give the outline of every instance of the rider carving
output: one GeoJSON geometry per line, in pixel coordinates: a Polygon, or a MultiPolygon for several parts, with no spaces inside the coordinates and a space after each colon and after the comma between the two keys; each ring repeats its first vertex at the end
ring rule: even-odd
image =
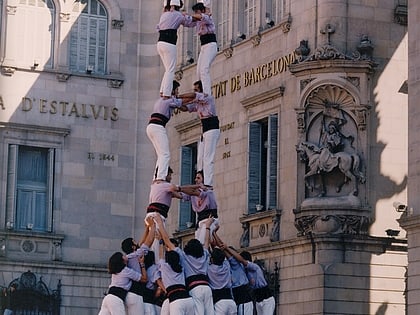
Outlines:
{"type": "MultiPolygon", "coordinates": [[[[339,104],[323,100],[323,108],[318,119],[318,124],[319,128],[317,133],[316,123],[308,132],[308,138],[313,140],[301,142],[297,148],[307,165],[307,171],[305,175],[306,186],[312,191],[316,188],[314,182],[315,176],[319,175],[318,190],[318,197],[326,196],[326,185],[334,184],[336,193],[339,193],[345,183],[350,183],[353,187],[351,194],[358,195],[358,187],[357,182],[364,182],[364,175],[360,170],[360,159],[353,144],[354,139],[354,135],[346,135],[340,130],[347,124],[346,113],[341,109],[339,104]],[[324,177],[328,174],[337,174],[336,170],[343,175],[333,175],[327,183],[324,177]],[[318,141],[314,140],[318,137],[318,141]]],[[[352,129],[349,125],[346,130],[352,129]]]]}
{"type": "Polygon", "coordinates": [[[321,146],[319,152],[320,153],[319,160],[320,163],[319,166],[321,170],[327,172],[331,172],[338,162],[338,157],[333,154],[341,150],[343,145],[342,140],[342,135],[338,128],[336,121],[330,121],[327,128],[327,132],[323,136],[321,140],[321,146]]]}

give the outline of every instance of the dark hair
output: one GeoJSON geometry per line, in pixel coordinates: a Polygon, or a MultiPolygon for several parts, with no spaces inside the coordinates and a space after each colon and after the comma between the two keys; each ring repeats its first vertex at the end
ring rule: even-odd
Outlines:
{"type": "Polygon", "coordinates": [[[126,265],[123,259],[123,254],[120,252],[116,252],[109,258],[108,263],[108,272],[111,274],[116,274],[122,271],[126,265]]]}
{"type": "Polygon", "coordinates": [[[251,254],[247,251],[242,251],[240,254],[241,257],[248,261],[252,262],[252,258],[251,254]]]}
{"type": "MultiPolygon", "coordinates": [[[[166,174],[173,174],[173,170],[169,165],[168,169],[168,173],[166,174]]],[[[156,167],[154,176],[156,179],[158,171],[158,167],[156,167]]]]}
{"type": "MultiPolygon", "coordinates": [[[[165,10],[169,11],[171,9],[171,5],[170,4],[171,0],[167,0],[166,3],[166,5],[164,7],[165,10]]],[[[180,2],[180,6],[174,6],[175,8],[175,10],[179,11],[183,6],[183,1],[181,0],[180,2]]]]}
{"type": "Polygon", "coordinates": [[[132,249],[133,243],[133,238],[131,237],[124,239],[121,244],[121,248],[122,250],[125,254],[129,254],[133,252],[133,247],[132,249]]]}
{"type": "Polygon", "coordinates": [[[180,88],[180,83],[174,80],[173,80],[172,95],[179,86],[180,88]]]}
{"type": "Polygon", "coordinates": [[[146,269],[147,269],[154,264],[155,264],[155,255],[154,251],[149,250],[147,254],[144,257],[144,262],[146,269]]]}
{"type": "Polygon", "coordinates": [[[197,174],[195,175],[200,174],[202,177],[204,181],[204,174],[203,170],[200,170],[195,173],[197,174]]]}
{"type": "Polygon", "coordinates": [[[179,247],[179,243],[177,239],[175,238],[171,238],[169,239],[172,244],[176,247],[179,247]]]}
{"type": "Polygon", "coordinates": [[[178,273],[182,272],[182,266],[180,263],[180,258],[178,253],[174,251],[167,251],[165,254],[165,259],[172,269],[174,271],[178,273]]]}
{"type": "Polygon", "coordinates": [[[202,257],[204,254],[204,250],[203,246],[199,240],[197,239],[190,239],[185,246],[184,249],[185,254],[198,258],[202,257]]]}
{"type": "Polygon", "coordinates": [[[198,85],[199,89],[199,90],[202,94],[203,91],[203,88],[202,81],[200,80],[197,81],[193,83],[194,87],[196,85],[198,85]]]}
{"type": "Polygon", "coordinates": [[[225,255],[223,251],[219,248],[214,248],[211,253],[211,255],[212,263],[216,265],[222,265],[224,260],[225,260],[225,255]]]}
{"type": "Polygon", "coordinates": [[[196,4],[192,6],[192,10],[194,11],[199,10],[203,12],[205,11],[205,7],[203,3],[196,3],[196,4]]]}

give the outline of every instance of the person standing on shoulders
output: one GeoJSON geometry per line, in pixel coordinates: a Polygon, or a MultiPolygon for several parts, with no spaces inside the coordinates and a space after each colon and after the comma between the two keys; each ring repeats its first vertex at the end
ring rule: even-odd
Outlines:
{"type": "Polygon", "coordinates": [[[203,84],[203,92],[207,95],[211,95],[211,79],[210,68],[217,54],[217,50],[216,29],[211,14],[206,13],[206,6],[200,2],[192,6],[194,13],[191,15],[196,25],[197,33],[200,38],[201,47],[197,63],[197,74],[198,80],[201,80],[203,84]]]}
{"type": "Polygon", "coordinates": [[[179,0],[164,0],[164,9],[157,27],[159,34],[159,38],[157,44],[157,50],[165,69],[165,72],[161,82],[160,92],[161,96],[168,100],[171,96],[172,86],[172,82],[174,78],[177,58],[177,48],[176,46],[178,37],[177,34],[178,28],[182,25],[187,25],[192,22],[192,18],[189,16],[180,12],[180,8],[183,6],[183,2],[179,0]]]}
{"type": "Polygon", "coordinates": [[[201,122],[202,128],[202,135],[198,144],[197,161],[197,170],[202,170],[204,177],[204,185],[211,189],[213,187],[214,171],[214,161],[217,144],[220,136],[219,121],[216,111],[215,101],[213,96],[209,95],[206,96],[203,92],[203,85],[201,81],[196,81],[194,84],[194,93],[188,93],[181,95],[186,98],[195,97],[193,101],[184,104],[180,107],[180,111],[197,112],[201,122]]]}
{"type": "Polygon", "coordinates": [[[175,108],[179,108],[183,104],[192,100],[192,98],[178,98],[178,91],[180,84],[176,81],[172,81],[172,97],[166,99],[161,97],[156,101],[148,124],[146,128],[146,134],[153,145],[157,156],[156,166],[154,172],[154,179],[161,180],[165,180],[170,160],[170,156],[169,141],[166,130],[166,125],[170,119],[175,108]]]}

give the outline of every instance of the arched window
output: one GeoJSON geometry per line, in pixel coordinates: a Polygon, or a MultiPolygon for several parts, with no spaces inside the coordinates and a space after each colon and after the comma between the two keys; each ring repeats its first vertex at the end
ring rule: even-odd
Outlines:
{"type": "Polygon", "coordinates": [[[8,11],[6,19],[6,52],[5,61],[6,63],[10,61],[15,65],[25,68],[30,67],[41,68],[53,68],[53,60],[55,24],[55,17],[56,11],[55,6],[52,0],[20,0],[17,6],[8,11]]]}
{"type": "Polygon", "coordinates": [[[69,49],[69,67],[71,71],[82,72],[104,74],[106,73],[106,59],[107,41],[108,19],[107,12],[103,4],[96,0],[81,0],[75,2],[73,6],[73,14],[77,14],[76,20],[72,26],[70,34],[69,49]]]}

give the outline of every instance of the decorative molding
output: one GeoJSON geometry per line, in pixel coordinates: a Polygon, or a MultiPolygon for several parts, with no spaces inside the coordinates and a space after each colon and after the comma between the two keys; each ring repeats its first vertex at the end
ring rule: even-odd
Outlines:
{"type": "Polygon", "coordinates": [[[352,53],[355,60],[372,60],[372,55],[374,47],[369,38],[368,35],[363,35],[361,38],[359,45],[357,47],[357,52],[352,53]]]}
{"type": "Polygon", "coordinates": [[[369,227],[372,222],[371,218],[367,216],[355,215],[350,214],[346,215],[337,215],[331,214],[329,215],[308,215],[295,218],[295,226],[298,231],[298,235],[300,236],[312,234],[312,235],[325,234],[339,234],[362,235],[367,235],[369,227]]]}
{"type": "Polygon", "coordinates": [[[279,24],[283,32],[284,33],[285,33],[289,32],[291,28],[292,18],[289,12],[288,16],[287,16],[282,19],[281,19],[279,24]]]}
{"type": "Polygon", "coordinates": [[[262,36],[260,32],[259,31],[256,35],[251,38],[252,44],[253,42],[253,47],[259,46],[259,45],[261,42],[262,36]]]}
{"type": "Polygon", "coordinates": [[[277,98],[283,96],[285,90],[284,86],[280,86],[271,90],[258,94],[242,100],[240,101],[244,108],[250,108],[277,98]]]}
{"type": "Polygon", "coordinates": [[[183,70],[181,69],[177,71],[176,71],[174,75],[175,80],[177,81],[181,81],[183,77],[183,70]]]}
{"type": "Polygon", "coordinates": [[[186,121],[182,123],[175,126],[176,131],[179,133],[184,133],[188,131],[201,126],[201,120],[198,118],[194,118],[194,119],[186,121]]]}
{"type": "Polygon", "coordinates": [[[71,130],[70,128],[51,127],[49,126],[42,126],[27,124],[16,123],[10,122],[0,122],[0,128],[4,128],[14,130],[32,133],[39,133],[54,134],[59,136],[64,137],[70,134],[71,130]]]}
{"type": "Polygon", "coordinates": [[[15,6],[7,5],[6,8],[6,13],[9,15],[15,15],[17,11],[17,6],[15,6]]]}
{"type": "Polygon", "coordinates": [[[308,44],[308,40],[301,40],[299,45],[300,46],[296,48],[294,52],[298,56],[297,60],[300,61],[305,60],[308,56],[310,52],[310,49],[308,44]]]}
{"type": "Polygon", "coordinates": [[[231,58],[233,55],[233,47],[229,47],[223,50],[224,57],[225,56],[227,58],[231,58]]]}
{"type": "Polygon", "coordinates": [[[308,84],[314,80],[316,79],[314,78],[310,78],[308,79],[300,80],[300,91],[304,91],[303,90],[308,84]]]}
{"type": "Polygon", "coordinates": [[[43,261],[61,261],[62,255],[62,249],[61,245],[65,235],[27,231],[0,231],[0,240],[3,240],[4,250],[3,256],[9,259],[17,259],[24,254],[33,259],[43,261]]]}
{"type": "Polygon", "coordinates": [[[298,132],[302,134],[303,133],[306,131],[306,123],[305,114],[305,110],[301,108],[295,108],[296,113],[297,125],[298,132]]]}
{"type": "Polygon", "coordinates": [[[367,109],[365,108],[358,108],[356,109],[355,110],[355,115],[357,119],[357,121],[358,129],[362,131],[366,130],[367,120],[367,109]]]}
{"type": "Polygon", "coordinates": [[[124,81],[125,80],[119,79],[108,79],[107,82],[108,83],[108,87],[113,88],[120,88],[122,85],[124,81]]]}
{"type": "Polygon", "coordinates": [[[257,243],[265,242],[269,241],[272,242],[276,242],[280,240],[280,224],[281,210],[274,209],[274,210],[257,211],[256,213],[249,214],[244,216],[240,218],[240,223],[241,221],[243,231],[240,240],[240,247],[246,247],[253,246],[257,243]]]}
{"type": "Polygon", "coordinates": [[[249,234],[250,232],[250,226],[249,222],[242,222],[242,227],[243,231],[241,236],[240,239],[240,247],[243,248],[247,247],[249,246],[250,238],[249,234]]]}
{"type": "Polygon", "coordinates": [[[111,21],[111,25],[113,29],[117,29],[121,30],[124,25],[124,20],[120,20],[114,19],[111,21]]]}
{"type": "Polygon", "coordinates": [[[69,22],[70,20],[71,15],[72,14],[68,13],[61,12],[59,16],[60,17],[60,21],[63,22],[69,22]]]}
{"type": "Polygon", "coordinates": [[[343,78],[349,82],[354,86],[359,89],[360,89],[360,78],[358,77],[354,77],[349,76],[345,77],[341,77],[343,78]]]}
{"type": "Polygon", "coordinates": [[[56,79],[60,82],[64,82],[68,81],[68,80],[71,76],[71,74],[67,73],[57,73],[56,75],[56,79]]]}
{"type": "Polygon", "coordinates": [[[408,24],[408,11],[407,2],[405,1],[400,1],[402,2],[401,4],[399,0],[398,3],[395,8],[394,11],[394,21],[399,24],[402,25],[407,26],[408,24]]]}
{"type": "Polygon", "coordinates": [[[17,69],[16,67],[6,66],[1,66],[1,73],[6,76],[12,76],[15,72],[17,69]]]}

